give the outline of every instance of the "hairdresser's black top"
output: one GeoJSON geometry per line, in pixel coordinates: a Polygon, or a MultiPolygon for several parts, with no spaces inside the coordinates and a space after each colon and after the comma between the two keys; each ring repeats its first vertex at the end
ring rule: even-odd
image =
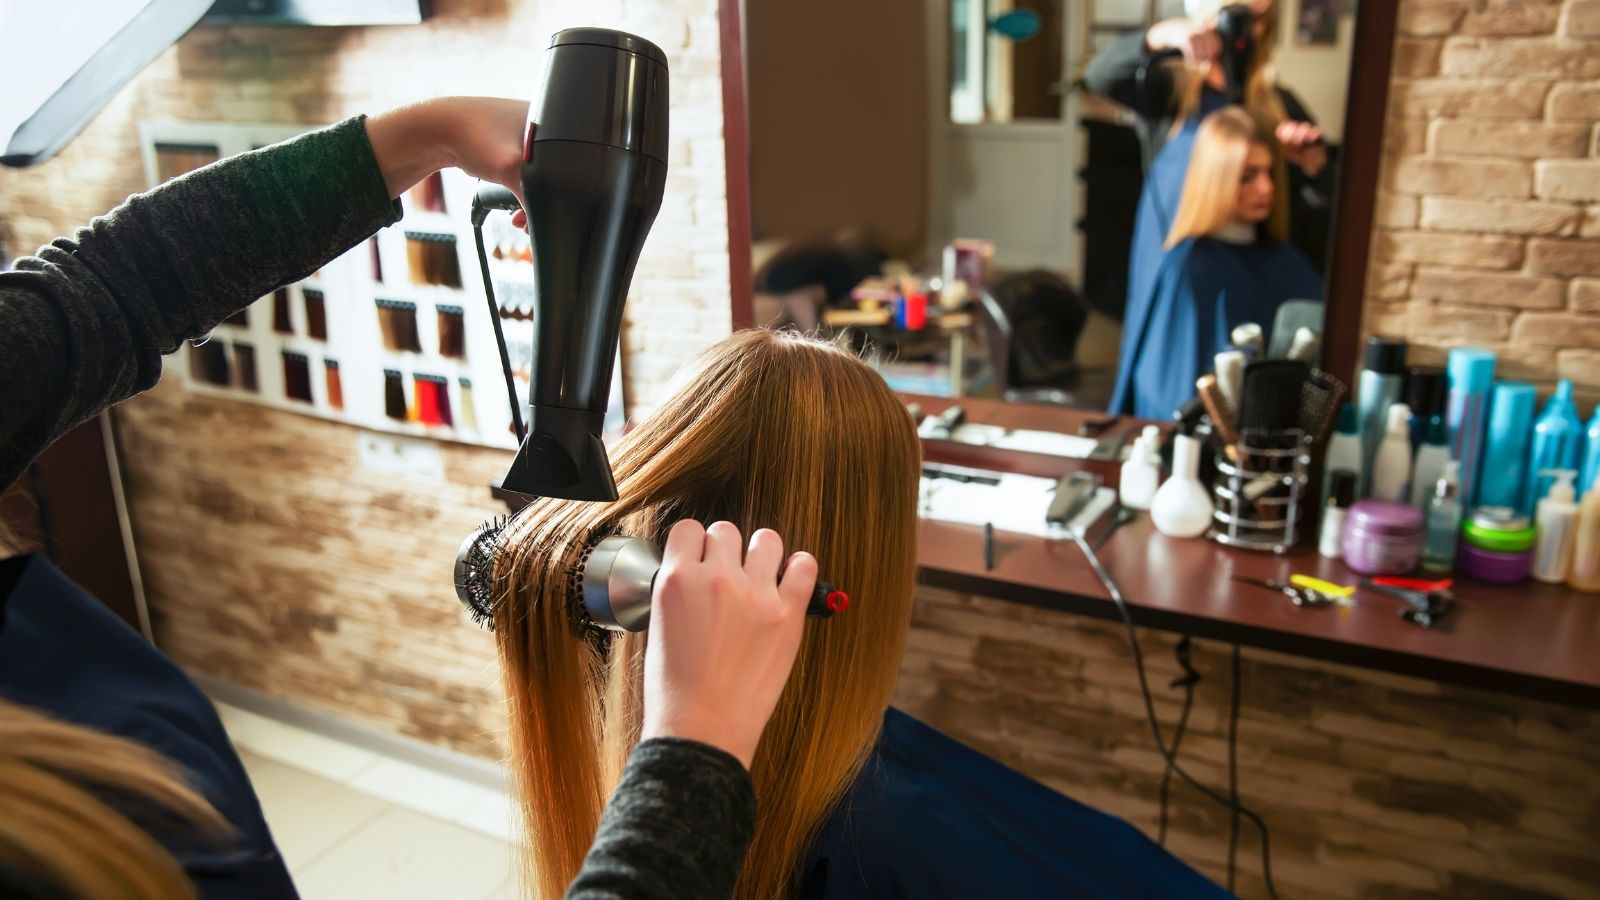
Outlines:
{"type": "MultiPolygon", "coordinates": [[[[279,145],[224,160],[129,199],[112,212],[0,274],[0,490],[10,485],[41,451],[73,426],[156,383],[163,356],[282,284],[303,278],[398,217],[360,117],[279,145]]],[[[294,896],[250,787],[207,700],[173,664],[42,560],[24,557],[0,565],[0,693],[63,718],[134,738],[165,753],[182,766],[243,834],[243,843],[225,853],[196,856],[176,847],[201,889],[219,897],[294,896]]],[[[580,898],[729,897],[754,828],[755,799],[748,773],[729,755],[692,742],[656,740],[637,747],[571,896],[580,898]]]]}
{"type": "Polygon", "coordinates": [[[898,710],[888,710],[880,739],[856,783],[826,823],[807,864],[799,896],[805,900],[870,900],[909,897],[931,900],[966,898],[1183,898],[1193,900],[1228,897],[1226,893],[1123,821],[1079,803],[959,743],[898,710]]]}

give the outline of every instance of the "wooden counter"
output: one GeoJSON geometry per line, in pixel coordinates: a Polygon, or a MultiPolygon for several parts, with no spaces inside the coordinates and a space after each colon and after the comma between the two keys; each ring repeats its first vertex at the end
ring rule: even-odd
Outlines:
{"type": "MultiPolygon", "coordinates": [[[[1145,514],[1117,531],[1099,554],[1125,596],[1136,624],[1344,663],[1590,707],[1600,707],[1600,597],[1534,582],[1502,587],[1463,580],[1456,587],[1457,608],[1431,631],[1400,619],[1400,600],[1370,591],[1357,591],[1355,607],[1298,608],[1277,592],[1231,580],[1236,576],[1284,580],[1297,572],[1352,586],[1362,578],[1339,562],[1321,558],[1307,545],[1284,557],[1234,550],[1203,539],[1173,540],[1156,532],[1145,514]]],[[[929,585],[1102,618],[1117,618],[1116,608],[1073,542],[998,532],[996,569],[985,571],[979,527],[926,520],[920,524],[921,577],[929,585]]],[[[1097,470],[1114,485],[1116,466],[927,441],[927,459],[1050,476],[1082,468],[1097,470]]],[[[1096,412],[998,403],[970,398],[961,400],[972,423],[1075,433],[1080,421],[1103,417],[1096,412]]],[[[952,400],[909,396],[930,412],[940,412],[952,400]]],[[[1144,424],[1124,418],[1110,433],[1144,424]]]]}

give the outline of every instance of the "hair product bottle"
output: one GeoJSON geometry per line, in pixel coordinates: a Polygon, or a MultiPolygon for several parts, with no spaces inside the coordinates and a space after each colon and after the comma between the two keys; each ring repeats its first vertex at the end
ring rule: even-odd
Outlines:
{"type": "Polygon", "coordinates": [[[1592,489],[1584,495],[1578,510],[1572,549],[1571,571],[1566,583],[1575,590],[1591,593],[1600,593],[1600,489],[1592,489]]]}
{"type": "Polygon", "coordinates": [[[1570,469],[1538,473],[1554,479],[1548,495],[1539,499],[1536,514],[1537,541],[1532,578],[1549,583],[1560,583],[1568,577],[1571,566],[1573,543],[1573,524],[1578,512],[1574,482],[1578,472],[1570,469]]]}
{"type": "Polygon", "coordinates": [[[1195,438],[1180,434],[1175,437],[1173,471],[1171,476],[1156,492],[1151,505],[1152,522],[1159,531],[1173,537],[1191,538],[1203,535],[1210,525],[1214,514],[1214,507],[1208,491],[1198,479],[1200,444],[1195,438]]]}
{"type": "Polygon", "coordinates": [[[1396,402],[1387,410],[1387,427],[1373,460],[1373,469],[1371,477],[1371,498],[1404,502],[1409,499],[1406,489],[1411,473],[1410,410],[1406,404],[1396,402]]]}

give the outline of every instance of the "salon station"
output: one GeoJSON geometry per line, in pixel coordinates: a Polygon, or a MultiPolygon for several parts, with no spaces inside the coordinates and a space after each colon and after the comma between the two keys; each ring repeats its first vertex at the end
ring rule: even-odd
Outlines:
{"type": "MultiPolygon", "coordinates": [[[[945,766],[995,766],[993,812],[929,838],[926,858],[865,837],[859,853],[905,853],[927,871],[892,891],[795,888],[791,896],[1203,896],[1182,884],[1246,898],[1600,897],[1600,27],[1600,2],[1463,0],[875,0],[406,0],[188,3],[153,0],[91,29],[29,111],[97,60],[122,59],[126,73],[37,164],[0,169],[0,269],[140,192],[351,116],[448,93],[540,99],[549,36],[583,25],[638,35],[616,46],[667,71],[659,211],[645,229],[619,322],[554,363],[553,284],[581,294],[596,274],[547,275],[539,230],[568,227],[556,213],[448,167],[403,192],[397,219],[168,356],[159,384],[77,428],[43,454],[0,502],[6,526],[175,660],[217,706],[305,899],[537,897],[518,866],[529,839],[508,761],[517,756],[501,667],[516,654],[470,576],[553,496],[549,434],[567,434],[546,387],[581,380],[595,447],[571,478],[611,489],[630,514],[719,508],[664,495],[630,505],[629,486],[698,481],[659,460],[754,453],[694,410],[764,417],[721,394],[792,373],[765,357],[766,331],[860,361],[892,411],[847,379],[815,388],[831,402],[793,446],[857,454],[845,509],[812,480],[781,495],[827,520],[872,523],[826,535],[827,546],[894,547],[892,461],[916,439],[915,580],[897,630],[861,642],[902,650],[888,714],[951,742],[945,766]],[[1063,874],[1103,838],[1115,822],[1153,856],[1148,880],[1075,881],[1063,874]],[[966,844],[1038,856],[998,895],[956,876],[966,844]],[[127,47],[129,21],[164,36],[127,47]]],[[[806,635],[870,620],[873,591],[841,579],[817,547],[824,590],[806,635]]],[[[633,631],[613,587],[608,625],[591,605],[572,621],[633,631]]],[[[8,105],[9,163],[34,133],[8,105]]],[[[827,816],[806,821],[806,841],[835,839],[827,816]]],[[[743,483],[725,490],[760,509],[766,495],[743,483]]],[[[554,114],[528,142],[564,134],[554,114]]]]}

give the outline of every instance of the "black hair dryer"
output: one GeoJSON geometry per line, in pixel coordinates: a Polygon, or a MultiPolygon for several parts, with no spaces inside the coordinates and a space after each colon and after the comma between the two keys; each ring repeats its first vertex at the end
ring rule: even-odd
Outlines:
{"type": "Polygon", "coordinates": [[[1227,82],[1228,102],[1235,104],[1244,104],[1246,82],[1256,47],[1253,27],[1256,18],[1250,6],[1235,4],[1223,7],[1217,14],[1216,29],[1222,46],[1220,56],[1227,82]]]}
{"type": "Polygon", "coordinates": [[[662,202],[667,170],[668,132],[668,72],[665,54],[651,42],[620,31],[578,27],[559,32],[551,39],[542,94],[531,104],[521,177],[536,271],[535,346],[530,392],[531,417],[526,437],[502,484],[505,489],[532,495],[589,501],[617,500],[616,486],[601,437],[627,292],[643,244],[662,202]]]}

